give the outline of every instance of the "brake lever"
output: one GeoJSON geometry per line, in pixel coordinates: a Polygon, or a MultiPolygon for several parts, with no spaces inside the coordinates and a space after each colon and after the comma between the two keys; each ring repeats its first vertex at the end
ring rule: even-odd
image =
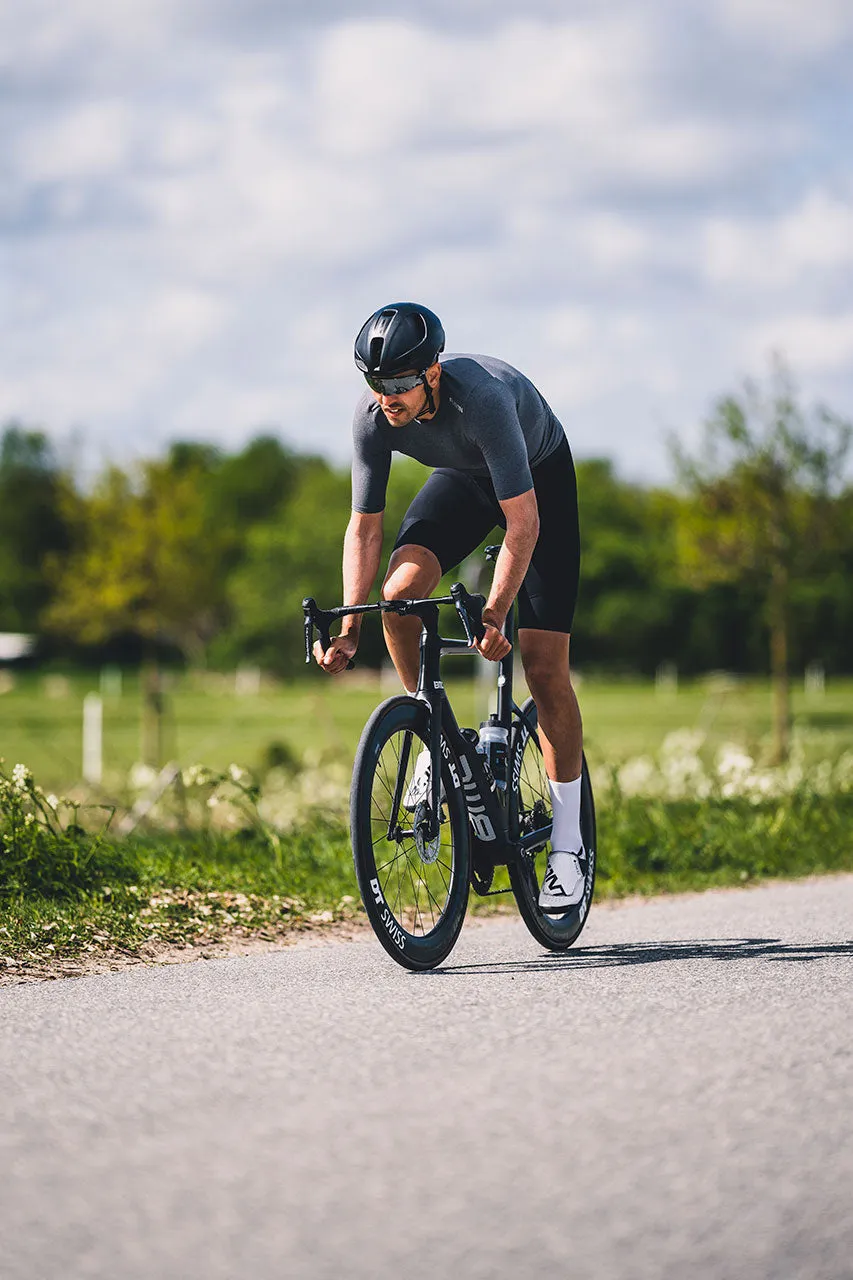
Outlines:
{"type": "Polygon", "coordinates": [[[466,588],[460,583],[454,583],[451,588],[451,595],[466,634],[469,645],[473,647],[476,642],[482,640],[485,634],[485,628],[482,621],[482,610],[485,604],[485,597],[481,595],[473,595],[467,592],[466,588]]]}
{"type": "MultiPolygon", "coordinates": [[[[313,631],[316,626],[320,643],[324,654],[331,645],[330,625],[333,615],[320,609],[313,598],[304,598],[302,604],[305,620],[304,627],[305,635],[306,663],[310,663],[313,653],[313,631]]],[[[348,658],[346,669],[351,671],[355,666],[354,659],[348,658]]]]}

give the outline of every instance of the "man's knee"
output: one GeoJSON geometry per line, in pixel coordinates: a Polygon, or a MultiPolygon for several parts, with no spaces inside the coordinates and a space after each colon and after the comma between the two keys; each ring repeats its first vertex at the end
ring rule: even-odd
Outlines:
{"type": "Polygon", "coordinates": [[[541,666],[535,666],[531,669],[525,669],[526,681],[530,692],[537,704],[543,704],[552,702],[568,695],[570,687],[568,668],[560,670],[549,669],[541,666]]]}
{"type": "Polygon", "coordinates": [[[411,544],[397,548],[392,554],[382,588],[382,597],[387,600],[423,597],[428,596],[435,588],[441,576],[441,566],[436,556],[427,548],[411,544]]]}
{"type": "Polygon", "coordinates": [[[568,637],[557,633],[536,633],[520,636],[523,667],[528,688],[536,701],[558,698],[567,692],[570,686],[568,652],[568,637]]]}

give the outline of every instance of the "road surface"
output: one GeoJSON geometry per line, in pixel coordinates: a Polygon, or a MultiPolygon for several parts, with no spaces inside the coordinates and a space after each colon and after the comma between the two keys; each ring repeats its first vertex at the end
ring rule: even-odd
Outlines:
{"type": "Polygon", "coordinates": [[[274,954],[124,972],[0,990],[0,1271],[3,1280],[279,1280],[555,1277],[674,1280],[824,1280],[853,1275],[853,876],[596,908],[580,944],[562,958],[541,952],[516,918],[470,924],[443,970],[416,976],[397,968],[373,939],[289,948],[274,954]]]}

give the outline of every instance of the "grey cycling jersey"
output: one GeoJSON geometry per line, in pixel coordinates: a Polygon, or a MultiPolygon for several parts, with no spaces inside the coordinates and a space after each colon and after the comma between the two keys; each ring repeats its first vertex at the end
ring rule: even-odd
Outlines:
{"type": "Polygon", "coordinates": [[[478,355],[449,355],[442,358],[439,408],[434,418],[424,422],[415,420],[403,427],[391,427],[371,392],[366,392],[357,405],[353,425],[352,509],[364,514],[383,511],[392,451],[403,453],[431,467],[446,467],[490,476],[499,501],[517,496],[534,487],[530,469],[548,457],[565,438],[563,428],[533,383],[513,367],[497,359],[478,355]]]}

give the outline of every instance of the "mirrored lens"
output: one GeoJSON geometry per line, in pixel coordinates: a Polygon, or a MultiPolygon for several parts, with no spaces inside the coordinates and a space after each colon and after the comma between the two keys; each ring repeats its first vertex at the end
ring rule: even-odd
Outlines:
{"type": "Polygon", "coordinates": [[[400,394],[410,391],[422,383],[422,374],[384,378],[369,375],[365,375],[366,380],[371,389],[381,395],[391,395],[400,394]]]}

